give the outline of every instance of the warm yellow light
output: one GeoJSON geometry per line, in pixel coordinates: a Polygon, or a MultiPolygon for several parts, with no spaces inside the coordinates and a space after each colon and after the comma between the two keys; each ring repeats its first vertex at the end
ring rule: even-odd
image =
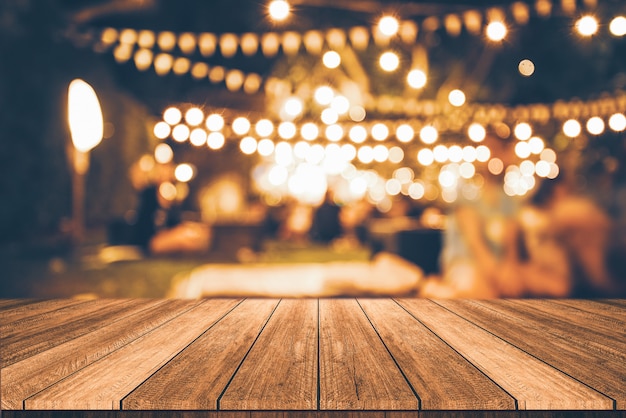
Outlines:
{"type": "Polygon", "coordinates": [[[323,63],[327,68],[332,69],[337,68],[341,63],[341,58],[339,54],[335,51],[327,51],[323,56],[323,63]]]}
{"type": "Polygon", "coordinates": [[[540,159],[549,163],[555,163],[557,158],[556,152],[549,148],[545,148],[540,154],[540,159]]]}
{"type": "Polygon", "coordinates": [[[520,141],[516,143],[515,148],[515,153],[519,158],[524,159],[529,157],[531,153],[531,149],[529,143],[524,141],[520,141]]]}
{"type": "Polygon", "coordinates": [[[200,51],[202,55],[206,57],[210,56],[214,54],[217,46],[217,38],[215,34],[211,33],[202,33],[198,39],[198,46],[200,51]]]}
{"type": "Polygon", "coordinates": [[[314,94],[314,98],[317,103],[324,106],[329,105],[334,97],[334,92],[332,88],[328,86],[320,86],[315,90],[314,94]]]}
{"type": "Polygon", "coordinates": [[[340,115],[346,114],[350,108],[350,104],[348,99],[345,96],[341,95],[336,95],[332,100],[330,104],[330,107],[334,110],[340,115]]]}
{"type": "Polygon", "coordinates": [[[485,139],[486,135],[486,131],[485,129],[481,124],[477,123],[472,123],[468,128],[468,137],[474,142],[481,142],[485,139]]]}
{"type": "Polygon", "coordinates": [[[273,166],[270,170],[268,174],[268,180],[272,186],[279,186],[286,183],[289,177],[288,171],[283,165],[278,164],[278,165],[273,166]]]}
{"type": "Polygon", "coordinates": [[[225,79],[227,89],[232,92],[240,90],[243,85],[245,76],[241,70],[231,70],[227,72],[225,79]]]}
{"type": "Polygon", "coordinates": [[[154,67],[157,74],[162,76],[168,74],[172,68],[174,61],[172,55],[164,53],[160,53],[155,57],[154,62],[154,67]]]}
{"type": "Polygon", "coordinates": [[[488,163],[488,169],[490,173],[494,175],[498,175],[501,174],[504,169],[504,166],[503,161],[496,157],[491,159],[490,159],[488,163]]]}
{"type": "Polygon", "coordinates": [[[194,170],[191,164],[183,163],[176,166],[174,174],[176,179],[181,182],[185,183],[190,181],[194,176],[194,170]]]}
{"type": "Polygon", "coordinates": [[[274,130],[274,126],[273,124],[270,120],[266,119],[262,119],[257,122],[255,126],[255,130],[258,135],[262,137],[266,137],[270,135],[273,131],[274,130]]]}
{"type": "Polygon", "coordinates": [[[419,151],[417,155],[417,159],[420,164],[424,166],[428,166],[434,163],[434,155],[432,151],[433,150],[427,149],[429,148],[424,148],[419,151]]]}
{"type": "MultiPolygon", "coordinates": [[[[480,162],[484,162],[488,161],[491,157],[491,153],[490,149],[486,146],[485,145],[481,145],[476,148],[476,160],[480,162]]],[[[466,159],[465,160],[469,162],[470,160],[466,159]]]]}
{"type": "Polygon", "coordinates": [[[292,139],[296,134],[297,130],[295,124],[291,122],[286,121],[281,123],[280,123],[278,127],[278,135],[283,139],[292,139]]]}
{"type": "Polygon", "coordinates": [[[582,17],[576,22],[575,26],[580,35],[585,36],[591,36],[597,33],[598,29],[598,22],[596,18],[590,15],[587,15],[582,17]]]}
{"type": "Polygon", "coordinates": [[[173,151],[171,147],[165,143],[161,143],[155,147],[154,156],[155,161],[161,164],[167,164],[173,160],[173,151]]]}
{"type": "Polygon", "coordinates": [[[135,52],[134,59],[135,64],[136,68],[140,71],[146,71],[152,65],[153,55],[152,51],[144,48],[140,48],[135,52]]]}
{"type": "Polygon", "coordinates": [[[464,92],[458,89],[453,89],[449,94],[448,99],[450,103],[451,104],[456,107],[459,107],[465,104],[466,98],[464,92]]]}
{"type": "Polygon", "coordinates": [[[507,28],[503,22],[495,20],[489,23],[486,28],[486,34],[488,39],[492,41],[497,42],[502,41],[506,37],[507,33],[507,28]]]}
{"type": "Polygon", "coordinates": [[[220,36],[219,41],[220,51],[223,57],[227,58],[231,58],[236,55],[238,46],[239,44],[239,40],[238,36],[232,33],[225,33],[220,36]]]}
{"type": "Polygon", "coordinates": [[[188,58],[184,57],[179,57],[174,60],[172,67],[172,71],[176,74],[179,75],[183,75],[189,72],[189,71],[191,67],[191,62],[188,58]]]}
{"type": "Polygon", "coordinates": [[[100,38],[104,45],[111,45],[118,41],[118,32],[116,29],[112,28],[108,27],[110,28],[105,28],[101,33],[101,34],[100,38]]]}
{"type": "Polygon", "coordinates": [[[613,131],[620,132],[625,130],[626,128],[626,116],[621,113],[617,113],[612,115],[609,119],[609,126],[613,131]]]}
{"type": "Polygon", "coordinates": [[[195,146],[202,146],[206,144],[207,138],[207,133],[204,129],[200,128],[196,128],[191,131],[189,138],[190,143],[195,146]]]}
{"type": "Polygon", "coordinates": [[[114,57],[118,63],[123,63],[129,61],[133,53],[133,47],[128,44],[120,44],[115,47],[113,53],[114,57]]]}
{"type": "Polygon", "coordinates": [[[220,132],[212,132],[208,135],[207,140],[207,144],[209,148],[214,150],[221,149],[225,144],[225,139],[224,135],[220,132]]]}
{"type": "Polygon", "coordinates": [[[356,122],[360,122],[364,120],[366,116],[366,111],[364,107],[359,105],[354,105],[356,106],[351,106],[349,110],[349,116],[352,121],[356,122]]]}
{"type": "Polygon", "coordinates": [[[240,149],[244,154],[249,155],[253,154],[257,149],[257,143],[256,139],[250,136],[245,136],[247,137],[242,138],[239,145],[240,149]]]}
{"type": "Polygon", "coordinates": [[[570,119],[563,124],[563,133],[567,136],[571,138],[577,137],[581,133],[582,129],[580,123],[576,120],[574,119],[570,119]]]}
{"type": "Polygon", "coordinates": [[[251,125],[249,120],[245,117],[241,116],[233,120],[232,127],[233,132],[238,135],[244,135],[248,133],[250,129],[251,125]]]}
{"type": "Polygon", "coordinates": [[[405,154],[403,149],[397,146],[396,146],[389,148],[389,154],[388,159],[391,163],[397,164],[403,161],[404,157],[405,154]]]}
{"type": "Polygon", "coordinates": [[[319,129],[317,125],[315,123],[311,122],[307,122],[301,126],[300,134],[305,140],[310,141],[317,139],[317,138],[319,134],[319,129]]]}
{"type": "Polygon", "coordinates": [[[349,134],[349,138],[355,143],[363,143],[367,138],[367,131],[363,126],[359,125],[355,125],[350,129],[349,134]]]}
{"type": "Polygon", "coordinates": [[[68,91],[68,116],[71,138],[75,148],[79,151],[84,152],[88,152],[100,143],[103,137],[104,127],[102,112],[98,98],[93,88],[87,83],[80,79],[75,79],[70,83],[68,91]]]}
{"type": "Polygon", "coordinates": [[[545,147],[545,144],[542,138],[535,136],[531,138],[530,138],[528,142],[530,147],[530,150],[532,154],[538,155],[542,152],[545,147]]]}
{"type": "Polygon", "coordinates": [[[380,32],[386,36],[393,36],[398,33],[399,27],[399,22],[395,17],[391,16],[385,16],[380,19],[378,24],[378,28],[380,32]]]}
{"type": "Polygon", "coordinates": [[[438,137],[438,133],[437,129],[433,126],[429,125],[423,127],[420,131],[420,139],[426,144],[431,144],[437,141],[438,137]]]}
{"type": "Polygon", "coordinates": [[[415,135],[414,129],[409,125],[407,124],[400,124],[396,129],[396,136],[399,141],[405,143],[412,141],[415,135]]]}
{"type": "Polygon", "coordinates": [[[260,155],[264,156],[268,156],[272,154],[274,150],[275,146],[273,141],[272,140],[268,138],[264,138],[259,141],[257,146],[257,150],[260,155]]]}
{"type": "Polygon", "coordinates": [[[437,145],[433,150],[434,160],[440,163],[446,162],[449,158],[449,149],[444,145],[439,144],[441,145],[437,145]]]}
{"type": "Polygon", "coordinates": [[[161,139],[161,140],[166,138],[170,135],[171,131],[171,129],[170,125],[165,122],[161,121],[157,123],[156,123],[154,127],[153,132],[156,138],[161,139]]]}
{"type": "Polygon", "coordinates": [[[366,164],[371,163],[374,159],[373,147],[366,145],[359,148],[357,155],[358,160],[362,163],[366,164]]]}
{"type": "Polygon", "coordinates": [[[183,53],[188,55],[193,53],[196,47],[196,36],[192,33],[187,32],[179,35],[178,44],[179,48],[183,53]]]}
{"type": "Polygon", "coordinates": [[[622,16],[616,16],[610,23],[609,29],[611,34],[618,37],[622,37],[622,36],[626,35],[626,17],[622,16]]]}
{"type": "Polygon", "coordinates": [[[161,51],[171,51],[175,47],[176,43],[176,37],[174,33],[169,31],[165,31],[158,34],[157,43],[161,51]]]}
{"type": "Polygon", "coordinates": [[[213,113],[208,116],[205,123],[206,127],[211,131],[219,131],[223,129],[225,125],[225,122],[223,116],[219,114],[215,113],[213,113]]]}
{"type": "Polygon", "coordinates": [[[523,59],[518,65],[518,70],[520,74],[527,77],[531,76],[534,72],[535,70],[535,66],[534,64],[531,60],[527,59],[523,59]]]}
{"type": "Polygon", "coordinates": [[[605,129],[605,124],[603,120],[599,117],[596,116],[591,118],[587,121],[586,126],[587,131],[593,135],[599,135],[603,133],[605,129]]]}
{"type": "Polygon", "coordinates": [[[271,18],[276,21],[283,21],[289,16],[290,12],[290,6],[288,2],[284,0],[273,0],[269,3],[268,10],[269,14],[271,18]]]}
{"type": "Polygon", "coordinates": [[[389,134],[389,130],[387,126],[385,124],[381,123],[377,123],[372,126],[371,131],[372,138],[378,141],[381,141],[386,140],[389,134]]]}
{"type": "Polygon", "coordinates": [[[191,73],[192,77],[199,80],[207,77],[209,72],[209,65],[203,62],[195,62],[191,68],[191,73]]]}
{"type": "Polygon", "coordinates": [[[398,56],[395,52],[387,51],[382,54],[379,59],[379,63],[381,68],[385,71],[390,72],[394,71],[398,68],[400,61],[398,56]]]}
{"type": "Polygon", "coordinates": [[[158,189],[159,193],[165,200],[172,201],[176,199],[177,194],[177,190],[175,185],[170,182],[165,182],[160,184],[158,189]]]}
{"type": "Polygon", "coordinates": [[[514,134],[517,139],[521,141],[525,141],[529,139],[532,135],[532,128],[528,123],[522,122],[523,123],[518,123],[514,128],[514,134]]]}
{"type": "Polygon", "coordinates": [[[301,99],[297,97],[291,97],[286,100],[283,106],[285,112],[290,118],[294,118],[300,115],[303,111],[304,105],[301,99]]]}
{"type": "Polygon", "coordinates": [[[246,77],[244,81],[243,88],[244,92],[248,94],[254,94],[259,91],[262,82],[262,78],[259,74],[253,73],[249,73],[246,77]]]}
{"type": "Polygon", "coordinates": [[[191,126],[196,126],[200,124],[203,120],[204,118],[204,114],[202,110],[196,107],[191,107],[193,108],[188,109],[185,114],[185,121],[191,126]]]}
{"type": "Polygon", "coordinates": [[[190,134],[190,130],[188,126],[184,124],[178,124],[173,128],[172,133],[172,137],[175,141],[179,142],[183,142],[187,140],[189,138],[190,134]]]}
{"type": "Polygon", "coordinates": [[[391,196],[399,195],[402,189],[402,184],[396,179],[390,179],[386,181],[385,186],[385,192],[391,196]]]}
{"type": "Polygon", "coordinates": [[[335,142],[341,140],[344,134],[343,128],[340,125],[334,124],[327,126],[325,130],[325,134],[328,140],[335,142]]]}
{"type": "Polygon", "coordinates": [[[454,163],[458,163],[462,161],[463,157],[463,152],[462,148],[458,145],[453,145],[449,147],[448,152],[448,157],[450,161],[454,163]]]}
{"type": "Polygon", "coordinates": [[[417,69],[413,69],[408,73],[407,78],[407,82],[410,87],[417,89],[423,88],[427,82],[427,77],[424,71],[417,69]]]}
{"type": "Polygon", "coordinates": [[[425,191],[425,189],[424,184],[418,181],[413,183],[409,186],[409,195],[412,199],[417,200],[418,200],[424,197],[425,191]]]}
{"type": "Polygon", "coordinates": [[[548,162],[543,160],[539,160],[535,165],[535,171],[537,175],[538,176],[544,178],[548,176],[550,172],[551,168],[551,163],[548,162]]]}
{"type": "Polygon", "coordinates": [[[329,125],[333,124],[337,122],[339,117],[338,113],[335,110],[331,108],[327,108],[322,111],[321,115],[321,119],[324,124],[329,125]]]}
{"type": "Polygon", "coordinates": [[[341,154],[344,160],[347,161],[351,161],[355,159],[357,154],[356,148],[354,145],[350,144],[345,144],[341,146],[341,154]]]}
{"type": "Polygon", "coordinates": [[[281,142],[276,145],[274,151],[274,159],[277,164],[281,166],[286,167],[290,166],[294,162],[292,148],[290,144],[286,142],[281,142]]]}
{"type": "Polygon", "coordinates": [[[153,31],[149,30],[141,30],[138,34],[137,44],[142,48],[145,48],[150,49],[154,46],[156,39],[155,33],[153,31]]]}
{"type": "Polygon", "coordinates": [[[137,33],[134,29],[126,28],[127,29],[123,29],[120,33],[119,38],[120,43],[132,45],[133,44],[137,41],[137,37],[138,37],[137,33]]]}
{"type": "Polygon", "coordinates": [[[181,110],[175,107],[170,107],[165,110],[163,114],[163,118],[165,122],[172,126],[178,124],[182,119],[182,115],[181,110]]]}

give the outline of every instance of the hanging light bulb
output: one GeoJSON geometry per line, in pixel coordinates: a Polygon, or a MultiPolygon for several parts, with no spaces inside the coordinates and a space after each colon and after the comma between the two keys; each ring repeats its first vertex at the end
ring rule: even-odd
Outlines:
{"type": "Polygon", "coordinates": [[[283,21],[289,16],[290,12],[290,6],[288,2],[284,0],[272,0],[268,6],[268,11],[270,16],[272,20],[277,21],[283,21]]]}

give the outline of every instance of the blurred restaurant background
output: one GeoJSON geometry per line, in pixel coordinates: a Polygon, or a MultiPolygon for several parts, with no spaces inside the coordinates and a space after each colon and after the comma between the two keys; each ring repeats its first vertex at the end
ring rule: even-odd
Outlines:
{"type": "Polygon", "coordinates": [[[206,263],[283,263],[369,260],[377,251],[393,252],[421,267],[426,274],[437,274],[448,212],[461,201],[479,200],[488,176],[497,176],[504,194],[521,202],[531,199],[541,184],[565,176],[575,192],[593,201],[611,220],[613,274],[626,278],[624,262],[619,257],[626,229],[626,4],[620,0],[447,0],[443,1],[329,0],[3,0],[0,4],[0,223],[1,297],[165,297],[176,277],[206,263]],[[159,226],[186,224],[190,228],[151,247],[135,233],[143,212],[151,204],[159,226]],[[82,147],[75,141],[90,109],[102,112],[88,126],[93,142],[82,147]],[[488,142],[491,137],[508,143],[514,155],[508,160],[496,154],[488,142]],[[96,101],[78,97],[72,108],[70,83],[97,97],[96,101]],[[157,195],[143,194],[149,185],[157,195]],[[72,111],[78,123],[71,127],[72,111]]]}

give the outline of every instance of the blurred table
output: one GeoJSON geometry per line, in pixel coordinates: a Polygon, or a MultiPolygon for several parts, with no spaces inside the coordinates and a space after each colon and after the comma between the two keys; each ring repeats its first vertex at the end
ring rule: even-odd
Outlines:
{"type": "Polygon", "coordinates": [[[603,411],[602,416],[624,416],[626,409],[626,300],[495,300],[343,299],[249,299],[163,300],[151,299],[51,300],[0,300],[1,372],[1,400],[4,417],[39,415],[42,411],[99,410],[82,416],[108,416],[101,410],[120,410],[116,416],[124,416],[124,411],[144,411],[141,416],[168,416],[172,410],[213,411],[211,416],[248,417],[260,411],[273,411],[275,416],[344,416],[348,410],[355,416],[410,416],[420,410],[420,417],[437,416],[437,411],[461,410],[463,416],[485,416],[484,411],[536,410],[532,416],[562,416],[573,410],[603,411]]]}

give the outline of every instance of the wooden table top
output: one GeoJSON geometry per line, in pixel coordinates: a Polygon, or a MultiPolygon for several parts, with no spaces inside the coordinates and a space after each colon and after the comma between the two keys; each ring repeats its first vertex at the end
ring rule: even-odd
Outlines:
{"type": "Polygon", "coordinates": [[[97,410],[214,411],[213,416],[251,416],[257,411],[285,411],[276,416],[332,416],[350,411],[352,415],[401,416],[430,411],[605,410],[616,416],[626,416],[626,300],[453,300],[344,298],[340,299],[216,299],[197,300],[159,299],[39,300],[0,300],[1,404],[6,414],[20,410],[97,410]]]}

